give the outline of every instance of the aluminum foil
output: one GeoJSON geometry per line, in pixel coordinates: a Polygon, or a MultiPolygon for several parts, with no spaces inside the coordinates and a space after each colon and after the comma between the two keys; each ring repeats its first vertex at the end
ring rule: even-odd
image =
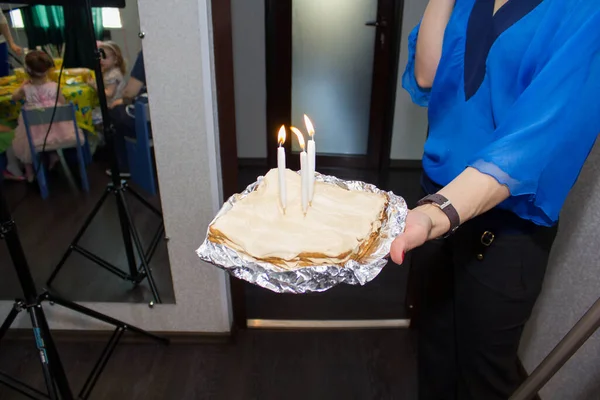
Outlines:
{"type": "MultiPolygon", "coordinates": [[[[246,254],[240,253],[222,244],[217,244],[208,240],[208,233],[204,242],[197,251],[198,256],[203,260],[227,271],[232,275],[248,282],[279,293],[293,293],[298,294],[312,292],[322,292],[342,283],[354,285],[364,285],[374,279],[387,263],[391,244],[396,236],[403,232],[408,209],[405,200],[391,192],[384,192],[373,185],[358,181],[344,181],[332,176],[328,176],[317,173],[315,180],[337,185],[348,190],[383,193],[389,198],[386,210],[387,219],[380,229],[379,240],[375,250],[368,256],[359,261],[350,260],[342,266],[336,265],[323,265],[311,267],[299,267],[295,269],[285,269],[276,265],[257,260],[246,254]]],[[[235,204],[257,188],[265,177],[261,176],[244,191],[231,197],[223,206],[211,224],[218,218],[229,211],[235,204]]]]}

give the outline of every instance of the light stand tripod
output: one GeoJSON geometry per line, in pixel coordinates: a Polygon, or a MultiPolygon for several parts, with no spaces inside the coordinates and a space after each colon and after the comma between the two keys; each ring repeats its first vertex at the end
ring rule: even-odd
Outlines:
{"type": "Polygon", "coordinates": [[[136,285],[147,279],[155,302],[160,303],[162,302],[151,271],[149,264],[164,233],[164,225],[161,212],[128,186],[125,181],[121,180],[118,162],[115,152],[115,130],[109,116],[107,101],[100,62],[102,55],[97,47],[93,23],[91,0],[85,0],[86,14],[88,27],[89,47],[95,49],[95,67],[97,89],[103,121],[105,139],[110,155],[110,169],[113,180],[107,186],[106,191],[97,203],[70,245],[68,249],[46,283],[50,286],[73,251],[77,252],[118,277],[132,282],[136,285]],[[78,243],[110,194],[115,195],[122,237],[128,264],[129,274],[98,256],[83,248],[78,243]],[[161,219],[161,223],[146,252],[144,249],[140,237],[134,223],[125,195],[129,193],[161,219]],[[138,268],[134,247],[141,264],[138,268]]]}
{"type": "Polygon", "coordinates": [[[600,327],[600,297],[589,309],[557,345],[538,366],[515,392],[510,398],[510,400],[530,400],[579,349],[600,327]]]}
{"type": "Polygon", "coordinates": [[[168,340],[157,336],[95,311],[53,295],[47,292],[38,295],[35,286],[21,243],[18,236],[16,226],[10,214],[3,192],[3,186],[0,182],[0,239],[5,239],[24,295],[24,299],[17,299],[12,309],[6,319],[0,327],[0,342],[21,311],[25,311],[29,314],[48,393],[45,394],[20,381],[0,372],[0,382],[28,397],[33,399],[72,400],[73,396],[57,349],[53,340],[42,306],[44,301],[48,301],[114,326],[115,330],[109,342],[103,351],[79,395],[79,399],[87,399],[104,369],[115,348],[124,332],[128,330],[145,336],[168,345],[168,340]]]}

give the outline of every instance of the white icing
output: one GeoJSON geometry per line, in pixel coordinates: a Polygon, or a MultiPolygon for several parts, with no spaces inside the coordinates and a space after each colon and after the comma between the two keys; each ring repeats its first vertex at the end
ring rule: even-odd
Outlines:
{"type": "Polygon", "coordinates": [[[355,191],[349,191],[338,186],[319,182],[315,182],[313,202],[304,216],[301,205],[301,175],[286,169],[287,205],[285,214],[280,206],[278,188],[278,169],[272,169],[256,190],[243,199],[235,203],[232,209],[216,220],[212,227],[225,236],[231,242],[251,256],[262,259],[274,257],[286,260],[292,260],[302,253],[314,253],[335,258],[347,252],[353,252],[379,227],[378,222],[386,200],[385,195],[355,191]]]}

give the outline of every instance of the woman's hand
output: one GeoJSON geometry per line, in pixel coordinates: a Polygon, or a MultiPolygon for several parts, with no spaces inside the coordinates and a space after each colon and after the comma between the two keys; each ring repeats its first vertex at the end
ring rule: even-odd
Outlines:
{"type": "Polygon", "coordinates": [[[125,104],[123,102],[123,101],[122,97],[121,99],[118,99],[109,104],[108,108],[109,107],[111,109],[119,105],[125,104]]]}
{"type": "Polygon", "coordinates": [[[427,214],[418,208],[413,210],[409,210],[406,220],[405,231],[393,241],[390,252],[392,260],[397,264],[402,264],[405,257],[405,253],[423,244],[430,238],[433,226],[433,222],[431,217],[427,214]]]}
{"type": "Polygon", "coordinates": [[[17,56],[21,56],[23,52],[21,47],[13,43],[11,45],[11,49],[17,56]]]}
{"type": "MultiPolygon", "coordinates": [[[[511,195],[507,187],[499,183],[496,179],[473,168],[468,167],[460,175],[438,192],[452,202],[459,215],[461,224],[491,209],[505,200],[511,195]]],[[[390,252],[393,261],[400,265],[403,261],[405,253],[423,244],[428,240],[434,239],[445,235],[451,228],[450,220],[438,206],[431,204],[426,204],[409,211],[406,222],[405,232],[397,237],[393,243],[390,252]]]]}
{"type": "Polygon", "coordinates": [[[427,241],[445,235],[451,228],[450,220],[446,215],[438,206],[431,204],[426,204],[409,211],[407,216],[405,228],[404,232],[395,239],[391,246],[390,253],[393,261],[398,264],[402,263],[407,252],[422,245],[427,241]]]}

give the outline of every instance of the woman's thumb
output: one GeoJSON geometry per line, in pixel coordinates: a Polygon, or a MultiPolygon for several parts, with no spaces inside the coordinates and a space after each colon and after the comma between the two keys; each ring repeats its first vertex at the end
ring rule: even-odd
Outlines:
{"type": "Polygon", "coordinates": [[[399,265],[403,263],[407,249],[406,242],[404,235],[405,234],[401,234],[393,241],[391,247],[390,251],[390,255],[394,263],[399,264],[399,265]]]}

